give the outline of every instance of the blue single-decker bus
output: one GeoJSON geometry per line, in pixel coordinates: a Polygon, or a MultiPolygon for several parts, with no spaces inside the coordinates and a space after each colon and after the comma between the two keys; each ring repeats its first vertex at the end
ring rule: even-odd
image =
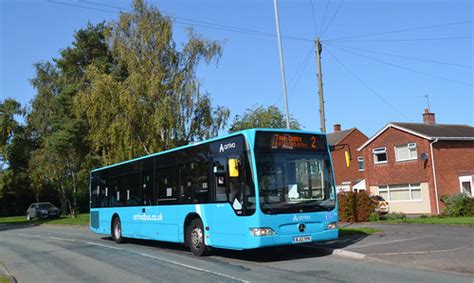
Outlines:
{"type": "Polygon", "coordinates": [[[183,243],[188,246],[195,255],[204,255],[211,247],[240,250],[279,245],[287,245],[334,239],[338,238],[336,191],[329,148],[325,134],[307,131],[264,129],[251,129],[202,142],[173,149],[93,170],[90,175],[90,228],[93,232],[111,235],[118,244],[128,238],[134,238],[183,243]]]}

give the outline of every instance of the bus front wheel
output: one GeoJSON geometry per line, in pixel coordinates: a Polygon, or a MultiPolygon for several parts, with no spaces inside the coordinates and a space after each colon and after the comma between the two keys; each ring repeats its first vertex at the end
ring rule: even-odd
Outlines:
{"type": "Polygon", "coordinates": [[[186,231],[186,235],[187,243],[191,250],[194,255],[199,256],[203,256],[208,254],[209,250],[205,243],[205,234],[202,221],[198,218],[191,221],[190,225],[188,225],[186,231]]]}
{"type": "Polygon", "coordinates": [[[122,234],[121,222],[119,217],[115,217],[113,220],[112,231],[112,237],[116,243],[123,243],[124,241],[122,234]]]}

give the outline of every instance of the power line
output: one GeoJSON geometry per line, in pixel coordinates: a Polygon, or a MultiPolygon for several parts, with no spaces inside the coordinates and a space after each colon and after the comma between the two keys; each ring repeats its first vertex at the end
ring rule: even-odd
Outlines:
{"type": "MultiPolygon", "coordinates": [[[[273,38],[277,37],[277,35],[273,33],[256,30],[245,28],[226,25],[215,23],[208,22],[197,20],[178,17],[168,13],[160,11],[159,12],[169,17],[172,22],[179,24],[187,25],[196,27],[200,27],[218,30],[228,31],[233,32],[273,38]]],[[[118,14],[122,11],[133,11],[130,9],[128,9],[117,6],[105,4],[82,0],[79,2],[86,3],[92,5],[116,9],[119,11],[114,11],[102,9],[95,8],[93,7],[80,5],[57,1],[52,0],[48,0],[48,2],[61,5],[92,10],[98,11],[118,14]]],[[[311,39],[288,35],[283,35],[282,37],[287,39],[303,41],[312,42],[314,41],[311,39]]]]}
{"type": "Polygon", "coordinates": [[[344,48],[357,50],[369,53],[378,54],[382,55],[395,57],[413,60],[432,63],[445,65],[458,67],[469,68],[474,68],[473,66],[447,62],[439,61],[428,59],[414,57],[401,55],[390,53],[381,52],[377,51],[358,48],[342,45],[326,42],[326,44],[335,46],[336,47],[340,47],[344,48]]]}
{"type": "MultiPolygon", "coordinates": [[[[313,52],[314,50],[314,46],[313,44],[304,58],[298,66],[296,71],[293,75],[289,81],[288,86],[292,86],[290,91],[288,94],[289,97],[292,94],[299,82],[301,77],[304,72],[309,61],[310,56],[313,52]]],[[[279,97],[276,102],[276,104],[279,104],[282,98],[283,97],[279,97]]]]}
{"type": "Polygon", "coordinates": [[[376,91],[371,88],[359,77],[353,72],[340,60],[327,48],[326,49],[326,50],[343,68],[356,79],[367,89],[374,95],[380,99],[380,100],[391,108],[396,112],[408,119],[409,119],[409,117],[399,110],[392,104],[382,96],[376,92],[376,91]]]}
{"type": "Polygon", "coordinates": [[[336,17],[344,3],[344,0],[342,0],[335,13],[331,19],[326,26],[326,27],[321,34],[321,37],[323,37],[325,33],[326,33],[330,26],[333,21],[336,17]]]}
{"type": "Polygon", "coordinates": [[[326,42],[333,41],[337,41],[346,39],[350,39],[363,37],[367,37],[377,35],[382,35],[386,34],[399,33],[412,31],[419,30],[430,29],[449,26],[466,24],[474,22],[473,20],[467,20],[465,21],[456,22],[450,23],[440,24],[425,26],[409,28],[407,28],[396,30],[381,32],[372,33],[342,37],[333,39],[325,40],[326,42]]]}
{"type": "Polygon", "coordinates": [[[300,69],[299,74],[295,73],[295,77],[293,79],[290,84],[294,81],[294,84],[289,93],[291,95],[296,88],[308,64],[310,57],[314,50],[314,44],[310,49],[305,58],[302,65],[300,66],[299,71],[300,69]],[[297,80],[294,80],[295,79],[297,80]]]}
{"type": "Polygon", "coordinates": [[[314,25],[315,38],[317,35],[317,27],[315,17],[315,13],[314,9],[313,0],[309,0],[311,4],[312,13],[313,27],[314,25]]]}
{"type": "Polygon", "coordinates": [[[87,6],[79,5],[71,3],[59,2],[61,1],[48,0],[49,4],[50,3],[67,6],[79,8],[90,10],[98,11],[103,12],[117,14],[117,12],[103,9],[95,8],[87,6]]]}
{"type": "MultiPolygon", "coordinates": [[[[408,42],[413,41],[411,42],[418,41],[427,41],[448,40],[458,40],[473,39],[474,37],[472,36],[466,36],[462,37],[450,37],[430,38],[422,38],[402,39],[384,39],[364,40],[341,40],[337,41],[338,43],[343,42],[353,42],[351,43],[364,42],[404,42],[402,41],[408,42]]],[[[330,42],[334,42],[336,41],[331,41],[325,40],[326,43],[330,42]]]]}
{"type": "Polygon", "coordinates": [[[335,46],[335,47],[340,49],[346,52],[351,53],[358,56],[366,58],[370,60],[374,61],[394,67],[405,70],[415,73],[420,74],[447,81],[455,83],[472,87],[473,85],[471,84],[459,81],[446,78],[428,73],[416,70],[403,66],[389,62],[388,62],[375,58],[365,55],[352,51],[348,50],[344,48],[335,46]]]}
{"type": "Polygon", "coordinates": [[[321,33],[323,30],[323,29],[325,22],[326,17],[329,5],[329,1],[331,0],[327,0],[326,3],[326,5],[323,18],[322,20],[320,33],[321,35],[321,33]]]}

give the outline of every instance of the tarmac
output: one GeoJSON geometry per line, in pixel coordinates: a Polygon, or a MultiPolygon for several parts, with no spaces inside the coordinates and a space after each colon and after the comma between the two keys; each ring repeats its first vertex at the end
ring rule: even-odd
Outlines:
{"type": "Polygon", "coordinates": [[[367,227],[380,229],[384,231],[370,235],[364,235],[340,237],[339,240],[313,244],[314,246],[331,250],[332,254],[357,260],[370,259],[387,262],[399,265],[433,270],[455,272],[474,275],[474,227],[462,226],[423,224],[390,224],[368,223],[349,224],[348,227],[367,227]]]}

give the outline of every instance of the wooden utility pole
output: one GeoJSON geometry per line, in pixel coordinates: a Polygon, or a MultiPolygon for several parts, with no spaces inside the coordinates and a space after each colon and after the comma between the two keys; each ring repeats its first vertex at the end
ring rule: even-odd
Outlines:
{"type": "Polygon", "coordinates": [[[316,54],[317,66],[318,88],[319,99],[320,109],[320,129],[322,133],[326,133],[325,118],[324,101],[323,88],[322,75],[321,60],[321,56],[322,48],[319,37],[318,36],[315,43],[316,47],[316,54]]]}

